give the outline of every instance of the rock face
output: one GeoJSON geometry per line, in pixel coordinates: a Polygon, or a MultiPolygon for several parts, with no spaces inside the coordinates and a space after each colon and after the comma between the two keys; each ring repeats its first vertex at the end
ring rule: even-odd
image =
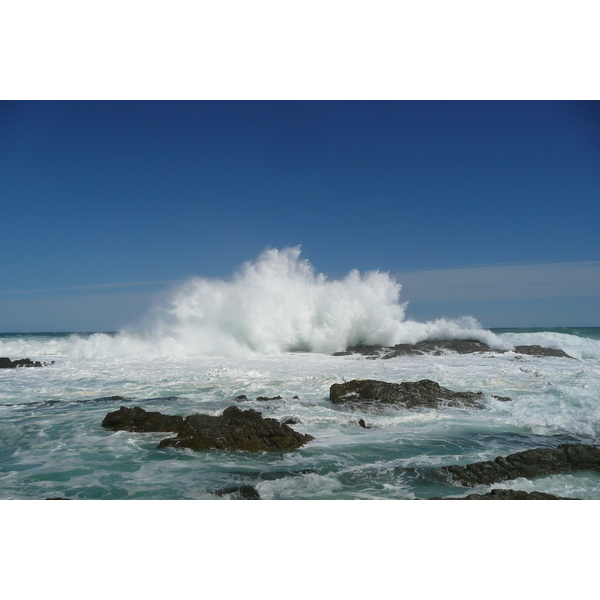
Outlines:
{"type": "Polygon", "coordinates": [[[307,434],[298,433],[289,427],[272,418],[263,418],[261,413],[252,409],[244,411],[235,406],[229,406],[219,417],[199,414],[188,416],[183,423],[176,438],[169,438],[161,441],[158,447],[180,447],[201,450],[215,449],[232,450],[263,451],[297,449],[314,438],[307,434]]]}
{"type": "Polygon", "coordinates": [[[136,432],[175,432],[179,431],[184,421],[183,416],[175,416],[165,415],[159,412],[148,412],[140,407],[129,408],[121,406],[119,410],[107,414],[102,423],[103,427],[114,430],[124,430],[136,432]]]}
{"type": "Polygon", "coordinates": [[[32,361],[28,358],[20,359],[13,361],[6,357],[0,357],[0,368],[6,368],[29,367],[42,367],[41,362],[37,361],[32,361]]]}
{"type": "MultiPolygon", "coordinates": [[[[485,343],[472,339],[464,340],[444,340],[419,342],[415,344],[400,344],[390,347],[386,347],[375,345],[362,345],[349,347],[344,351],[332,353],[336,356],[345,356],[355,354],[363,355],[370,359],[388,359],[400,356],[412,356],[428,354],[439,355],[449,351],[461,354],[490,352],[495,353],[505,353],[505,350],[492,349],[485,343]]],[[[536,345],[529,346],[515,346],[514,351],[518,353],[544,357],[549,356],[573,358],[562,350],[546,348],[536,345]]]]}
{"type": "Polygon", "coordinates": [[[577,498],[573,498],[559,497],[554,495],[536,491],[530,492],[508,489],[493,489],[489,492],[484,494],[470,494],[464,497],[435,497],[430,500],[577,500],[577,498]]]}
{"type": "MultiPolygon", "coordinates": [[[[426,379],[415,382],[389,383],[387,381],[367,380],[354,380],[339,384],[333,384],[330,388],[330,399],[335,404],[377,404],[403,404],[406,408],[451,406],[456,407],[481,405],[485,395],[481,392],[455,392],[444,387],[433,381],[426,379]]],[[[507,398],[496,397],[501,400],[511,400],[507,398]]]]}
{"type": "Polygon", "coordinates": [[[455,465],[441,468],[450,474],[453,480],[463,485],[472,487],[481,484],[487,485],[498,482],[523,477],[530,478],[542,475],[566,473],[573,471],[588,470],[600,470],[600,448],[584,444],[561,444],[556,449],[538,448],[515,453],[504,457],[498,457],[492,461],[485,461],[474,463],[464,466],[455,465]]]}

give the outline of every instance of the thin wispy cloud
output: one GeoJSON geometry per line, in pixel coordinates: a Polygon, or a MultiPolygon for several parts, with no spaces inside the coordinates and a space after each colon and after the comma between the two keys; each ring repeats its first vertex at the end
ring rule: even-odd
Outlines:
{"type": "Polygon", "coordinates": [[[472,267],[411,272],[395,273],[396,280],[402,284],[402,300],[420,302],[432,302],[443,301],[448,302],[502,300],[526,300],[530,299],[591,297],[600,296],[600,261],[585,262],[532,264],[487,265],[472,267]]]}

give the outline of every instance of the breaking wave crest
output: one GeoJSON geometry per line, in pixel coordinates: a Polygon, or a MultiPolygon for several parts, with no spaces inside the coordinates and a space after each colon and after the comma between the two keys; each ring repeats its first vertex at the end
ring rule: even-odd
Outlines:
{"type": "Polygon", "coordinates": [[[53,353],[82,357],[127,356],[242,356],[252,354],[275,354],[294,351],[331,353],[352,345],[369,344],[390,345],[440,339],[478,339],[497,349],[511,347],[471,317],[453,320],[441,319],[422,323],[404,319],[406,304],[400,302],[401,285],[387,273],[374,271],[361,274],[355,269],[342,279],[332,280],[317,272],[308,261],[300,257],[300,246],[281,250],[271,249],[264,252],[254,261],[247,262],[231,279],[221,280],[193,277],[162,298],[143,319],[141,327],[144,333],[124,331],[115,336],[104,334],[77,336],[57,342],[53,353]]]}
{"type": "Polygon", "coordinates": [[[476,338],[498,347],[503,345],[497,336],[482,328],[476,320],[469,317],[457,320],[442,319],[424,323],[405,320],[405,304],[399,301],[401,286],[389,274],[376,271],[361,274],[355,269],[342,279],[332,280],[317,272],[308,261],[300,257],[300,247],[267,250],[254,261],[248,262],[229,280],[193,278],[183,284],[152,310],[146,321],[146,327],[157,340],[168,341],[172,351],[178,348],[178,353],[229,356],[251,353],[270,354],[293,351],[332,352],[357,344],[374,344],[389,345],[435,339],[476,338]]]}

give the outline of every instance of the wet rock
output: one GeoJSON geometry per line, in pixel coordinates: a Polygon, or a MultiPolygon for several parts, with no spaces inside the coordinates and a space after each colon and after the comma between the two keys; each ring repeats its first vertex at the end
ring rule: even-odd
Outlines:
{"type": "Polygon", "coordinates": [[[333,384],[330,388],[330,399],[335,404],[372,404],[376,403],[387,404],[398,404],[403,405],[407,408],[451,406],[455,407],[470,406],[481,406],[485,395],[481,392],[455,392],[444,387],[433,381],[426,379],[414,382],[390,383],[376,380],[364,379],[366,380],[354,380],[339,384],[333,384]]]}
{"type": "Polygon", "coordinates": [[[282,398],[280,395],[273,397],[264,397],[260,396],[256,398],[256,401],[266,401],[281,400],[282,398]]]}
{"type": "MultiPolygon", "coordinates": [[[[464,340],[448,340],[426,341],[410,344],[399,344],[389,347],[374,345],[362,345],[352,346],[343,351],[333,353],[333,356],[346,356],[356,354],[363,355],[370,359],[388,359],[401,356],[413,356],[429,354],[438,356],[447,352],[454,352],[459,354],[480,353],[504,353],[506,350],[493,349],[481,341],[472,339],[464,340]]],[[[547,348],[536,345],[521,345],[514,348],[515,353],[546,357],[551,356],[573,358],[562,350],[547,348]]]]}
{"type": "Polygon", "coordinates": [[[291,417],[284,419],[280,422],[284,425],[288,425],[301,424],[301,420],[296,417],[291,417]]]}
{"type": "Polygon", "coordinates": [[[547,348],[537,345],[522,345],[513,347],[515,353],[544,357],[552,356],[553,357],[560,357],[573,358],[561,349],[557,349],[547,348]]]}
{"type": "Polygon", "coordinates": [[[236,399],[234,400],[239,401],[247,401],[248,399],[249,398],[245,395],[240,395],[234,398],[236,399]]]}
{"type": "Polygon", "coordinates": [[[358,421],[358,425],[363,428],[367,429],[371,429],[372,427],[366,425],[366,424],[363,418],[358,421]]]}
{"type": "Polygon", "coordinates": [[[29,358],[19,359],[13,361],[7,357],[0,357],[0,368],[6,368],[29,367],[42,367],[42,363],[38,361],[31,361],[29,358]]]}
{"type": "Polygon", "coordinates": [[[114,430],[124,430],[136,432],[178,432],[184,421],[182,416],[174,415],[176,416],[165,415],[159,412],[149,412],[139,407],[135,407],[129,408],[121,406],[119,410],[107,414],[102,423],[103,427],[114,430]]]}
{"type": "Polygon", "coordinates": [[[465,486],[487,485],[520,477],[531,478],[542,475],[558,474],[586,470],[600,471],[600,447],[583,444],[561,444],[556,449],[546,448],[537,448],[511,454],[505,457],[500,456],[492,461],[485,461],[469,464],[464,466],[456,465],[441,468],[443,472],[449,473],[453,481],[465,486]]]}
{"type": "Polygon", "coordinates": [[[240,499],[249,500],[261,500],[260,496],[257,490],[253,486],[247,485],[241,485],[243,486],[231,487],[213,492],[218,496],[231,495],[240,499]]]}
{"type": "Polygon", "coordinates": [[[559,497],[554,495],[536,491],[530,492],[508,489],[493,489],[489,492],[484,494],[470,494],[464,497],[436,497],[430,499],[432,500],[578,500],[578,498],[559,497]]]}
{"type": "Polygon", "coordinates": [[[159,448],[170,447],[190,448],[199,451],[212,449],[229,450],[264,451],[295,449],[301,447],[306,443],[314,438],[307,434],[301,434],[271,418],[263,418],[261,413],[254,410],[243,411],[235,406],[229,406],[221,416],[212,416],[200,414],[188,416],[180,427],[177,437],[165,439],[159,443],[159,448]]]}

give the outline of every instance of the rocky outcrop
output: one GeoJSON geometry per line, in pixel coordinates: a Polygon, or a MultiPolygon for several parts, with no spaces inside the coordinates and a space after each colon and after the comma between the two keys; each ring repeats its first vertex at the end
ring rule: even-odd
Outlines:
{"type": "MultiPolygon", "coordinates": [[[[422,407],[437,408],[441,406],[461,407],[482,405],[485,395],[481,392],[456,392],[448,389],[431,380],[426,379],[414,382],[391,383],[375,380],[367,379],[363,380],[353,380],[339,384],[333,384],[330,388],[330,399],[335,404],[395,404],[402,405],[408,408],[422,407]]],[[[495,396],[500,400],[511,400],[508,398],[495,396]]]]}
{"type": "Polygon", "coordinates": [[[522,345],[513,347],[515,353],[544,357],[550,356],[552,357],[556,357],[573,358],[561,349],[556,349],[548,348],[537,345],[522,345]]]}
{"type": "Polygon", "coordinates": [[[554,495],[536,491],[530,492],[508,489],[493,489],[489,492],[484,494],[472,494],[462,497],[434,497],[430,500],[578,500],[578,498],[559,497],[554,495]]]}
{"type": "Polygon", "coordinates": [[[200,414],[188,416],[184,421],[176,437],[163,440],[158,447],[175,447],[190,448],[194,450],[207,450],[211,449],[230,450],[264,451],[283,450],[300,448],[306,443],[314,438],[307,434],[301,434],[273,418],[263,418],[261,413],[252,409],[244,411],[235,406],[229,406],[221,416],[212,416],[200,414]]]}
{"type": "Polygon", "coordinates": [[[103,427],[114,430],[123,430],[135,432],[175,432],[179,431],[184,421],[183,416],[173,415],[165,415],[159,412],[149,412],[139,407],[128,408],[121,405],[119,410],[107,414],[102,422],[103,427]]]}
{"type": "Polygon", "coordinates": [[[600,471],[600,447],[583,444],[562,444],[555,448],[537,448],[511,454],[505,457],[500,456],[492,461],[483,461],[462,466],[458,465],[443,467],[442,471],[448,473],[453,481],[465,486],[487,485],[520,477],[531,478],[542,475],[558,474],[584,470],[600,471]]]}
{"type": "MultiPolygon", "coordinates": [[[[349,347],[343,351],[333,353],[333,356],[346,356],[354,354],[363,355],[370,359],[388,359],[401,356],[413,356],[429,354],[437,356],[450,352],[461,354],[478,353],[505,353],[506,350],[493,349],[481,341],[472,339],[464,340],[445,340],[420,342],[413,344],[399,344],[389,347],[374,345],[361,345],[349,347]]],[[[514,352],[528,355],[545,357],[549,356],[573,358],[562,350],[547,348],[536,345],[522,345],[514,347],[514,352]]]]}
{"type": "Polygon", "coordinates": [[[42,367],[42,363],[38,361],[32,361],[28,358],[20,359],[13,361],[7,357],[0,357],[0,368],[6,368],[29,367],[42,367]]]}

